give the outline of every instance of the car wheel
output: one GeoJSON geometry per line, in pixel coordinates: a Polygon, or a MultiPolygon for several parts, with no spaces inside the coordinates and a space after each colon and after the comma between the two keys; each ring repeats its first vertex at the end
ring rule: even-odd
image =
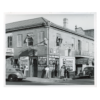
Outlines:
{"type": "Polygon", "coordinates": [[[14,75],[10,75],[8,79],[10,81],[16,81],[17,79],[18,78],[14,75]]]}
{"type": "Polygon", "coordinates": [[[92,76],[92,74],[89,74],[89,78],[93,77],[92,76]]]}
{"type": "Polygon", "coordinates": [[[12,76],[13,75],[9,76],[8,80],[10,81],[14,81],[14,77],[12,76]]]}

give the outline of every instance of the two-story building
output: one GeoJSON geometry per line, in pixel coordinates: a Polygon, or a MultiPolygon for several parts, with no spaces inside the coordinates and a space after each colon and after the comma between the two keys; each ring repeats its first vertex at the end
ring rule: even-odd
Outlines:
{"type": "Polygon", "coordinates": [[[44,66],[48,64],[50,68],[50,70],[52,70],[54,65],[58,73],[57,75],[59,75],[59,70],[63,64],[67,64],[66,65],[70,70],[71,71],[76,71],[76,75],[77,74],[87,65],[91,66],[92,63],[94,58],[94,40],[92,37],[86,36],[84,32],[81,28],[77,28],[77,31],[73,31],[67,28],[66,27],[66,19],[64,19],[64,27],[57,25],[44,18],[40,17],[40,18],[31,19],[22,21],[15,22],[7,24],[6,25],[6,59],[9,59],[10,56],[11,60],[13,66],[17,64],[20,68],[24,66],[26,66],[26,76],[30,76],[30,77],[34,76],[37,77],[41,77],[41,73],[44,66]]]}

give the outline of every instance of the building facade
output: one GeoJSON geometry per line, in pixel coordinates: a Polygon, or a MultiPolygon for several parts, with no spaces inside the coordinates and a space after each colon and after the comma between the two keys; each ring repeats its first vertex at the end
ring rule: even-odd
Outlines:
{"type": "MultiPolygon", "coordinates": [[[[94,57],[94,39],[91,37],[87,36],[80,31],[80,32],[73,31],[65,27],[62,27],[55,24],[51,22],[46,19],[41,17],[41,18],[32,19],[6,24],[6,60],[7,62],[10,57],[11,59],[11,65],[16,66],[14,65],[18,65],[21,69],[21,67],[26,66],[25,68],[26,70],[26,76],[31,77],[41,77],[42,71],[45,65],[49,65],[51,72],[53,69],[57,70],[56,76],[59,76],[59,71],[62,65],[65,64],[70,70],[71,71],[75,71],[77,75],[86,65],[91,66],[92,66],[93,61],[94,57]]],[[[66,19],[65,21],[64,19],[64,25],[65,23],[66,19]]],[[[8,62],[7,65],[9,65],[8,62]]]]}

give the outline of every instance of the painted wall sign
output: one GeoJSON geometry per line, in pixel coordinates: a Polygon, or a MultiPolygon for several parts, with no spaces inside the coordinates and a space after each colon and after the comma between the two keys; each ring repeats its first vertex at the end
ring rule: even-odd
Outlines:
{"type": "Polygon", "coordinates": [[[46,65],[47,63],[47,58],[45,57],[38,57],[38,64],[41,65],[46,65]]]}
{"type": "Polygon", "coordinates": [[[75,71],[75,58],[73,56],[72,58],[68,57],[60,57],[60,69],[62,65],[65,65],[68,69],[69,67],[70,71],[75,71]]]}
{"type": "Polygon", "coordinates": [[[24,68],[25,66],[25,70],[29,70],[29,57],[20,57],[20,61],[19,59],[20,63],[20,68],[23,67],[24,68]]]}
{"type": "Polygon", "coordinates": [[[53,66],[55,62],[55,58],[51,57],[50,59],[49,57],[49,65],[52,66],[53,66]]]}
{"type": "Polygon", "coordinates": [[[6,48],[6,55],[11,56],[15,55],[14,54],[14,48],[6,48]]]}

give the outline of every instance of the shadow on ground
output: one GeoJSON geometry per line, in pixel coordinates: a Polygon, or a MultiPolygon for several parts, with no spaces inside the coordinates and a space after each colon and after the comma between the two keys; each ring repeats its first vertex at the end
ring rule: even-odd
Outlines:
{"type": "Polygon", "coordinates": [[[94,79],[94,77],[90,78],[85,76],[80,77],[74,78],[75,79],[94,79]]]}

